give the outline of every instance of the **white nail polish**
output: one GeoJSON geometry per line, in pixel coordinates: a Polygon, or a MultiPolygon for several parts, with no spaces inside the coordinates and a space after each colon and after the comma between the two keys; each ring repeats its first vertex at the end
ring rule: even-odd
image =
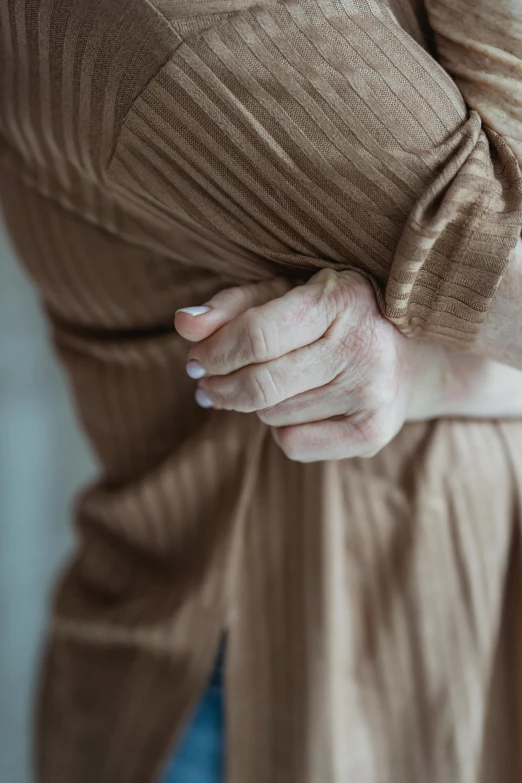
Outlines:
{"type": "Polygon", "coordinates": [[[212,309],[207,306],[194,306],[190,307],[182,308],[175,312],[180,312],[190,314],[188,315],[196,316],[204,314],[210,311],[212,309]]]}
{"type": "Polygon", "coordinates": [[[198,405],[203,408],[213,408],[213,402],[204,390],[198,387],[195,394],[195,398],[198,405]]]}
{"type": "Polygon", "coordinates": [[[201,378],[206,375],[206,371],[198,361],[194,360],[190,360],[186,366],[186,371],[189,377],[196,380],[201,378]]]}

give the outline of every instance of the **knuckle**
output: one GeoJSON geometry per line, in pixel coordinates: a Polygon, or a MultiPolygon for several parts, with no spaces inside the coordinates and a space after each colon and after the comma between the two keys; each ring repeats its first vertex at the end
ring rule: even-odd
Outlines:
{"type": "Polygon", "coordinates": [[[328,292],[328,298],[331,304],[335,309],[336,313],[343,313],[351,310],[354,314],[358,312],[360,305],[357,293],[357,286],[354,281],[350,279],[349,281],[331,288],[328,292]]]}
{"type": "Polygon", "coordinates": [[[268,360],[271,356],[276,348],[277,336],[277,329],[275,325],[269,322],[260,315],[256,310],[253,310],[245,316],[245,334],[246,360],[257,363],[261,363],[268,360]]]}
{"type": "Polygon", "coordinates": [[[357,271],[353,270],[347,270],[342,276],[342,283],[341,287],[344,291],[345,295],[352,304],[361,302],[366,310],[369,302],[372,306],[372,311],[376,310],[377,306],[374,289],[369,281],[364,275],[357,271]]]}
{"type": "Polygon", "coordinates": [[[327,298],[337,314],[349,313],[357,320],[361,319],[376,312],[377,308],[374,292],[369,282],[360,273],[352,271],[336,274],[335,281],[327,281],[326,290],[327,298]]]}
{"type": "Polygon", "coordinates": [[[270,371],[265,367],[259,367],[248,373],[246,378],[245,389],[248,403],[253,410],[269,408],[275,405],[279,400],[279,391],[270,371]]]}

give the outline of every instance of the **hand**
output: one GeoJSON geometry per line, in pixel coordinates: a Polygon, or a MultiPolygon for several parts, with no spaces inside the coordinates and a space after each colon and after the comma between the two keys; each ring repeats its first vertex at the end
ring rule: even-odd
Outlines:
{"type": "Polygon", "coordinates": [[[444,417],[501,418],[522,418],[522,373],[504,364],[430,343],[405,338],[378,312],[373,292],[366,279],[355,273],[324,270],[300,287],[282,278],[222,291],[204,306],[178,311],[175,321],[179,333],[196,344],[189,353],[188,373],[202,380],[195,396],[203,406],[256,412],[260,419],[271,426],[276,440],[291,459],[309,461],[373,455],[397,433],[405,420],[420,420],[444,417]]]}
{"type": "Polygon", "coordinates": [[[365,278],[356,273],[322,270],[304,285],[295,287],[287,280],[279,278],[264,283],[224,290],[203,307],[177,311],[175,324],[181,336],[196,343],[189,353],[188,373],[200,379],[197,400],[204,406],[254,413],[273,429],[275,439],[289,458],[304,462],[358,456],[371,457],[393,438],[407,418],[422,418],[434,412],[439,394],[437,372],[444,349],[436,345],[407,339],[379,313],[373,290],[365,278]],[[430,365],[437,369],[425,374],[430,365]]]}

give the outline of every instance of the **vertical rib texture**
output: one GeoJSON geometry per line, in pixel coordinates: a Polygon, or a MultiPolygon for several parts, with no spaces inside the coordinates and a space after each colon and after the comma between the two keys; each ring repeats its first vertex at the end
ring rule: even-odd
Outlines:
{"type": "Polygon", "coordinates": [[[227,783],[507,783],[522,779],[520,737],[520,509],[522,425],[454,421],[409,426],[375,459],[304,465],[287,461],[256,417],[203,412],[194,405],[192,383],[184,373],[186,348],[171,327],[176,308],[202,303],[225,286],[277,274],[300,275],[327,266],[358,269],[371,280],[383,311],[406,334],[422,334],[464,347],[473,343],[522,227],[522,177],[510,144],[468,107],[454,82],[429,54],[425,10],[416,0],[265,0],[3,0],[0,4],[0,195],[7,224],[21,259],[38,288],[55,345],[68,374],[80,421],[98,456],[101,476],[77,501],[78,549],[57,588],[38,704],[37,783],[154,783],[208,675],[220,638],[227,633],[227,783]]]}

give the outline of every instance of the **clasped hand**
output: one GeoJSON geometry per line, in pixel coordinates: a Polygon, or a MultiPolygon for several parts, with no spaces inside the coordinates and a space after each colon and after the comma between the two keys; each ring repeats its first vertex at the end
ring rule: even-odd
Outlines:
{"type": "Polygon", "coordinates": [[[425,418],[436,414],[439,372],[435,371],[442,348],[436,345],[405,338],[379,311],[373,290],[365,278],[355,272],[325,269],[301,286],[282,278],[223,290],[202,307],[187,308],[176,312],[175,325],[181,336],[195,344],[190,348],[187,372],[199,382],[195,397],[203,407],[256,413],[260,420],[271,427],[275,440],[289,458],[302,462],[374,455],[394,437],[407,419],[425,418]]]}

